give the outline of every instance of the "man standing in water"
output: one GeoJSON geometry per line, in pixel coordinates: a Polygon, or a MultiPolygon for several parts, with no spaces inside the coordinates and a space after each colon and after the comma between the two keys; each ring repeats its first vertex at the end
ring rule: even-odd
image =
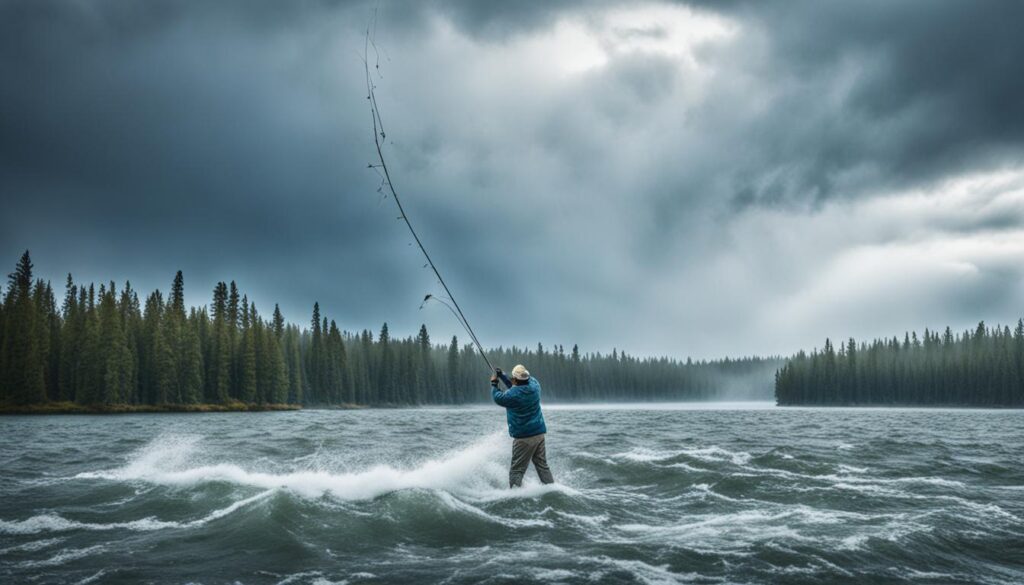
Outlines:
{"type": "Polygon", "coordinates": [[[509,433],[514,439],[511,465],[509,475],[510,487],[521,487],[524,474],[531,459],[542,483],[549,484],[555,482],[546,461],[545,442],[546,428],[540,404],[541,387],[538,381],[532,377],[523,365],[517,365],[512,371],[512,386],[505,392],[498,387],[498,380],[502,370],[498,370],[491,376],[492,396],[495,403],[506,408],[509,433]]]}

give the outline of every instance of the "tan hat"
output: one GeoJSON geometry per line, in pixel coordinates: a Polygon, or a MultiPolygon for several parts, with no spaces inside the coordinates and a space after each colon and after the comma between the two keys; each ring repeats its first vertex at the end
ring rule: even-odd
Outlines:
{"type": "Polygon", "coordinates": [[[530,380],[530,373],[524,366],[520,364],[515,366],[512,371],[512,376],[516,379],[521,381],[530,380]]]}

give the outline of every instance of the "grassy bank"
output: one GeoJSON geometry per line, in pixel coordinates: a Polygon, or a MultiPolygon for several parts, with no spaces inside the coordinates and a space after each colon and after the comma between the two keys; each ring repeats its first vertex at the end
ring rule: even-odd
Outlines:
{"type": "Polygon", "coordinates": [[[296,410],[302,409],[300,405],[286,404],[249,404],[241,402],[234,402],[223,404],[172,404],[154,405],[110,404],[85,405],[72,402],[50,402],[41,404],[25,405],[14,405],[6,404],[0,405],[0,414],[111,414],[134,413],[158,413],[181,412],[199,413],[204,412],[250,412],[296,410]]]}

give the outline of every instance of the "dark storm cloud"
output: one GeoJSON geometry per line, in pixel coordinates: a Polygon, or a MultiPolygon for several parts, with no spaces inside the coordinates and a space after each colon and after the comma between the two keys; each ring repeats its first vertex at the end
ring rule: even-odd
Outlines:
{"type": "MultiPolygon", "coordinates": [[[[279,21],[268,7],[235,11],[167,3],[6,4],[3,65],[3,117],[0,145],[5,195],[5,248],[9,256],[17,247],[32,247],[40,267],[66,268],[85,278],[131,277],[150,287],[164,284],[175,268],[185,268],[196,302],[203,302],[214,279],[237,278],[264,302],[280,299],[297,321],[317,295],[290,294],[289,288],[324,291],[323,273],[335,274],[364,254],[350,243],[387,247],[384,230],[343,211],[341,202],[371,190],[360,168],[366,145],[350,137],[364,135],[362,120],[340,120],[334,109],[362,110],[361,96],[322,88],[324,62],[316,52],[335,32],[327,23],[303,27],[312,34],[295,44],[290,28],[313,17],[282,14],[279,21]],[[349,246],[339,245],[338,233],[346,233],[349,246]]],[[[348,298],[357,311],[373,290],[348,298]]],[[[395,278],[387,264],[367,277],[395,278]]],[[[348,282],[347,290],[359,290],[359,282],[348,282]]]]}
{"type": "Polygon", "coordinates": [[[772,41],[772,70],[787,79],[822,80],[811,87],[826,88],[848,70],[851,78],[839,113],[857,122],[857,127],[828,137],[815,169],[824,169],[822,194],[829,195],[828,176],[863,163],[878,165],[880,178],[896,184],[911,184],[974,166],[1021,159],[1019,146],[1024,138],[1024,111],[1018,99],[1024,89],[1024,76],[1014,74],[1015,63],[1024,51],[1024,41],[1015,23],[1024,18],[1024,4],[1008,2],[983,5],[952,1],[845,3],[759,4],[759,21],[772,41]]]}
{"type": "MultiPolygon", "coordinates": [[[[165,287],[176,268],[184,268],[191,302],[204,303],[215,280],[236,278],[266,314],[277,300],[293,321],[304,322],[314,299],[347,328],[376,327],[386,318],[406,333],[424,319],[438,334],[456,332],[445,315],[414,309],[433,285],[388,202],[377,200],[361,62],[363,32],[376,9],[381,52],[380,98],[394,138],[392,166],[413,218],[479,329],[506,334],[487,343],[579,342],[598,350],[621,344],[646,353],[708,354],[788,351],[839,332],[843,320],[814,323],[817,308],[782,335],[775,317],[839,303],[845,311],[875,311],[879,335],[910,320],[1008,319],[1020,273],[1012,267],[1022,223],[1016,199],[977,183],[983,197],[945,206],[959,212],[928,215],[934,204],[914,192],[957,192],[957,177],[1021,166],[1024,78],[1017,71],[1024,41],[1015,28],[1024,15],[1021,3],[913,2],[717,2],[669,5],[604,2],[488,2],[435,0],[419,3],[322,2],[0,2],[0,188],[3,192],[0,249],[11,262],[28,246],[45,276],[58,280],[66,269],[87,280],[132,279],[137,288],[165,287]],[[906,288],[922,295],[942,284],[946,291],[899,318],[874,306],[878,295],[893,295],[867,268],[895,248],[897,261],[919,266],[926,249],[945,256],[906,288]],[[859,275],[863,290],[846,298],[830,288],[846,281],[829,267],[838,264],[859,275]],[[880,222],[872,200],[892,196],[895,223],[880,222]],[[798,239],[771,232],[784,223],[798,239]]],[[[1008,193],[1020,188],[1013,177],[995,182],[1008,193]]]]}

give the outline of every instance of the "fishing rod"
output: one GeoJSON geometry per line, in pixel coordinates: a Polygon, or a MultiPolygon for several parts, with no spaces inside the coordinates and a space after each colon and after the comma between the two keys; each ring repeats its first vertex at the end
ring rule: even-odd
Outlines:
{"type": "Polygon", "coordinates": [[[375,94],[375,87],[369,65],[369,49],[372,45],[377,57],[374,70],[379,74],[379,53],[372,37],[375,33],[376,21],[376,10],[372,22],[373,35],[369,25],[367,28],[362,59],[364,64],[367,89],[367,99],[370,104],[375,146],[377,154],[377,164],[370,163],[368,167],[375,170],[381,177],[381,185],[378,189],[386,198],[385,187],[392,196],[400,212],[398,218],[403,220],[414,240],[427,262],[424,267],[429,266],[446,293],[450,305],[442,299],[430,294],[426,295],[420,308],[427,302],[433,300],[447,306],[467,333],[487,366],[489,373],[497,372],[508,386],[507,378],[491,364],[483,347],[464,313],[418,235],[407,215],[391,179],[383,152],[382,141],[386,139],[386,134],[375,94]]]}

